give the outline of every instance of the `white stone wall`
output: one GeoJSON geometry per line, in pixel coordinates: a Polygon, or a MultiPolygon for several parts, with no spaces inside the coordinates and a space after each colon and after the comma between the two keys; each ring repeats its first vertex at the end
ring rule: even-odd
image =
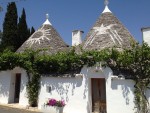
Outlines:
{"type": "Polygon", "coordinates": [[[14,69],[10,71],[1,71],[0,74],[0,103],[4,104],[13,103],[14,103],[14,99],[15,87],[15,74],[17,73],[21,73],[21,80],[20,93],[19,104],[24,106],[28,105],[28,101],[26,90],[27,77],[26,72],[25,70],[17,67],[17,68],[14,69]]]}
{"type": "MultiPolygon", "coordinates": [[[[95,72],[95,67],[91,68],[84,67],[81,71],[82,77],[69,78],[65,77],[64,78],[58,77],[42,77],[41,80],[41,87],[39,95],[39,99],[38,108],[41,109],[41,106],[45,103],[48,98],[54,98],[59,100],[61,99],[65,100],[66,104],[64,108],[64,113],[92,113],[92,105],[91,78],[105,78],[106,82],[106,95],[107,113],[134,113],[134,93],[133,95],[134,87],[134,82],[131,80],[126,80],[122,79],[112,78],[112,72],[110,68],[106,68],[97,72],[95,72]],[[47,87],[51,87],[51,92],[47,92],[47,87]]],[[[28,105],[28,100],[26,90],[27,78],[26,71],[22,69],[15,69],[12,71],[1,71],[0,74],[0,103],[7,104],[13,101],[13,93],[14,95],[13,88],[14,74],[17,73],[21,73],[21,82],[20,97],[19,104],[24,106],[28,105]]],[[[150,103],[150,90],[147,90],[146,95],[150,103]]]]}
{"type": "Polygon", "coordinates": [[[0,74],[0,103],[4,104],[8,104],[9,100],[9,93],[10,87],[11,75],[11,71],[1,71],[0,74]]]}
{"type": "Polygon", "coordinates": [[[27,74],[25,70],[22,70],[21,75],[21,81],[20,92],[19,105],[25,106],[29,105],[28,101],[27,90],[26,86],[28,81],[27,74]]]}
{"type": "MultiPolygon", "coordinates": [[[[19,101],[19,105],[26,106],[30,104],[28,104],[27,91],[26,86],[28,81],[27,74],[25,70],[21,68],[17,67],[12,70],[12,75],[15,75],[17,73],[21,73],[21,79],[20,90],[19,101]]],[[[14,94],[14,91],[13,92],[14,94]]]]}
{"type": "Polygon", "coordinates": [[[14,72],[13,74],[11,70],[11,77],[10,75],[11,78],[10,83],[9,96],[9,103],[14,103],[14,99],[15,91],[15,75],[14,72]]]}
{"type": "MultiPolygon", "coordinates": [[[[134,110],[134,96],[133,92],[134,88],[134,82],[131,80],[113,79],[111,78],[112,74],[112,72],[110,68],[105,68],[103,71],[95,72],[94,73],[95,67],[91,68],[86,68],[85,66],[82,70],[82,72],[87,79],[89,79],[89,87],[91,86],[90,79],[93,78],[105,78],[106,82],[106,97],[107,113],[120,113],[121,110],[121,113],[134,113],[133,108],[134,110]]],[[[88,88],[89,94],[89,105],[86,105],[90,107],[88,108],[90,109],[92,108],[91,94],[90,88],[89,90],[88,88]]],[[[92,113],[91,110],[88,110],[90,111],[86,113],[92,113]]]]}
{"type": "Polygon", "coordinates": [[[88,103],[87,94],[87,87],[85,87],[85,79],[83,78],[66,78],[42,77],[41,82],[41,90],[39,96],[39,109],[41,108],[41,104],[42,106],[46,101],[49,98],[54,98],[59,100],[61,99],[65,100],[66,104],[65,108],[64,109],[64,113],[85,113],[87,112],[86,107],[87,109],[87,101],[88,103]],[[49,94],[46,90],[46,87],[48,87],[49,85],[52,89],[52,90],[49,94]]]}
{"type": "Polygon", "coordinates": [[[86,67],[82,69],[81,74],[83,74],[83,78],[79,77],[81,76],[74,78],[64,78],[58,77],[60,78],[54,77],[42,77],[41,82],[41,90],[39,96],[39,109],[41,109],[41,106],[45,103],[48,98],[63,99],[65,100],[66,104],[66,105],[64,108],[64,113],[90,113],[92,112],[91,95],[91,79],[89,78],[103,78],[105,77],[103,73],[93,73],[94,70],[91,68],[86,68],[86,67]],[[53,89],[52,90],[51,93],[46,92],[46,87],[49,86],[53,89]]]}
{"type": "Polygon", "coordinates": [[[143,35],[143,41],[146,42],[150,47],[150,28],[144,28],[142,29],[143,35]]]}
{"type": "Polygon", "coordinates": [[[108,88],[107,86],[107,109],[108,113],[115,113],[119,112],[124,113],[134,113],[134,92],[133,94],[134,88],[134,82],[130,80],[111,80],[109,86],[108,88]]]}
{"type": "Polygon", "coordinates": [[[82,37],[83,31],[77,30],[76,30],[72,32],[72,46],[76,46],[82,43],[82,37]]]}
{"type": "Polygon", "coordinates": [[[112,73],[111,69],[107,68],[102,71],[96,72],[95,73],[95,68],[88,68],[84,67],[81,72],[83,74],[83,78],[68,78],[46,77],[42,77],[41,82],[41,90],[39,96],[39,109],[41,109],[41,105],[45,103],[48,98],[63,99],[66,101],[66,105],[64,108],[64,113],[92,113],[92,109],[91,84],[91,78],[105,78],[106,80],[106,95],[107,109],[107,113],[134,113],[134,96],[133,92],[134,88],[134,82],[131,80],[127,80],[113,79],[111,78],[112,74],[112,73]],[[46,92],[46,86],[50,86],[52,89],[51,93],[46,92]]]}

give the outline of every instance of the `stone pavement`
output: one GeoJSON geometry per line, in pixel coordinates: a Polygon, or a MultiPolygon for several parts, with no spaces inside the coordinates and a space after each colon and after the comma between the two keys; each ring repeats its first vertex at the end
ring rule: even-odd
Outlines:
{"type": "Polygon", "coordinates": [[[20,106],[17,104],[10,104],[4,105],[0,104],[0,113],[42,113],[36,108],[31,108],[27,109],[24,107],[20,106]]]}

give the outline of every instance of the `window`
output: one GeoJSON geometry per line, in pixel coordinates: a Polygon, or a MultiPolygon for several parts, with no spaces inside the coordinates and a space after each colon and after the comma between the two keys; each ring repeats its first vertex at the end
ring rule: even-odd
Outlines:
{"type": "Polygon", "coordinates": [[[51,86],[47,86],[46,88],[46,92],[48,93],[52,93],[51,92],[52,89],[51,86]]]}

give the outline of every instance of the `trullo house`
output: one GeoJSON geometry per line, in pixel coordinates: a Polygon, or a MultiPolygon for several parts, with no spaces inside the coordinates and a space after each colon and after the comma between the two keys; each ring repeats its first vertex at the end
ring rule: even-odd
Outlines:
{"type": "MultiPolygon", "coordinates": [[[[134,83],[131,79],[127,79],[123,76],[119,77],[113,75],[113,70],[108,67],[104,68],[102,67],[96,71],[97,66],[90,67],[84,66],[81,71],[77,73],[73,76],[65,75],[60,75],[59,77],[55,77],[51,75],[42,75],[40,82],[40,89],[38,97],[38,107],[40,110],[48,98],[54,98],[60,100],[62,99],[67,103],[63,110],[64,113],[134,113],[134,83]]],[[[131,47],[131,41],[135,41],[131,34],[119,20],[114,15],[108,8],[107,2],[103,11],[98,19],[93,26],[89,31],[84,41],[82,41],[82,35],[83,31],[78,30],[72,31],[72,42],[73,46],[81,45],[84,50],[101,50],[105,48],[110,48],[114,47],[121,51],[122,49],[131,47]]],[[[19,105],[28,106],[27,88],[27,84],[28,80],[26,70],[18,67],[17,67],[12,70],[2,71],[0,73],[0,103],[6,104],[13,103],[19,103],[19,105]]],[[[30,48],[34,50],[45,49],[45,54],[54,54],[58,52],[65,51],[69,51],[70,47],[64,42],[56,30],[52,25],[48,19],[48,14],[46,20],[42,25],[26,42],[16,51],[21,53],[30,48]]],[[[147,97],[150,101],[150,90],[147,93],[147,97]]]]}

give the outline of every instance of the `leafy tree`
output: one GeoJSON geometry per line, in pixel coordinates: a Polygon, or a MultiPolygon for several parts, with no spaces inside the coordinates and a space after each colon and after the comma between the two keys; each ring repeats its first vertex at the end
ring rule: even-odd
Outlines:
{"type": "Polygon", "coordinates": [[[18,36],[17,33],[17,18],[18,20],[17,8],[15,2],[10,2],[12,3],[9,3],[7,7],[7,11],[5,15],[3,26],[3,32],[2,43],[4,48],[11,48],[14,52],[17,48],[17,46],[16,46],[18,38],[16,37],[18,36]]]}
{"type": "Polygon", "coordinates": [[[0,43],[1,45],[2,37],[2,33],[0,29],[0,43]]]}
{"type": "Polygon", "coordinates": [[[17,48],[18,48],[28,39],[29,35],[28,26],[27,27],[26,16],[25,9],[23,8],[21,17],[19,18],[18,29],[18,39],[19,37],[18,42],[17,48]]]}
{"type": "Polygon", "coordinates": [[[0,53],[3,49],[3,47],[1,43],[2,39],[2,33],[0,29],[0,53]]]}
{"type": "Polygon", "coordinates": [[[28,38],[29,38],[31,33],[30,28],[28,28],[28,38]]]}
{"type": "Polygon", "coordinates": [[[4,10],[3,9],[0,5],[0,12],[4,10]]]}
{"type": "Polygon", "coordinates": [[[32,26],[30,35],[32,35],[35,31],[34,27],[32,26]]]}

